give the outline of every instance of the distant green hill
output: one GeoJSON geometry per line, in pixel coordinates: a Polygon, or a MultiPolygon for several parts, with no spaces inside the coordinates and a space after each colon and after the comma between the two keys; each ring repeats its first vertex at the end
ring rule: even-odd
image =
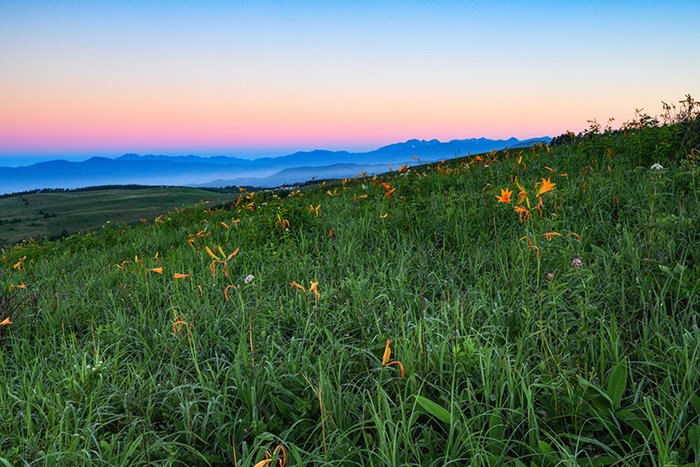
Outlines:
{"type": "Polygon", "coordinates": [[[23,240],[52,238],[80,231],[85,232],[101,228],[105,223],[117,224],[138,222],[141,217],[152,221],[155,216],[175,208],[202,202],[219,203],[233,199],[238,195],[227,195],[204,190],[176,187],[141,187],[139,188],[117,188],[70,191],[39,192],[0,197],[0,246],[23,240]]]}
{"type": "MultiPolygon", "coordinates": [[[[148,225],[106,228],[52,242],[19,244],[3,250],[0,268],[0,461],[5,465],[277,465],[284,454],[289,465],[437,465],[593,466],[699,465],[700,453],[700,222],[699,119],[686,119],[671,126],[642,121],[616,132],[569,134],[555,140],[559,145],[504,151],[401,170],[379,177],[356,178],[289,191],[248,193],[220,210],[193,205],[153,221],[151,216],[168,203],[150,203],[148,225]]],[[[91,192],[80,209],[72,197],[66,207],[103,219],[144,203],[127,194],[110,208],[95,202],[91,192]]],[[[36,197],[11,201],[18,214],[33,209],[57,212],[62,198],[36,197]]]]}

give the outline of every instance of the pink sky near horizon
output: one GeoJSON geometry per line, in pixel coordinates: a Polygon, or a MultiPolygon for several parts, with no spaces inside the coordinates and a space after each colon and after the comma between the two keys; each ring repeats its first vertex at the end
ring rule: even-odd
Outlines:
{"type": "Polygon", "coordinates": [[[187,4],[163,2],[147,5],[136,2],[90,3],[69,1],[33,5],[8,2],[0,5],[0,155],[160,153],[216,154],[307,149],[370,149],[408,139],[527,138],[583,130],[592,117],[604,124],[612,116],[618,124],[632,118],[635,108],[644,108],[651,114],[660,113],[662,100],[675,102],[698,91],[699,64],[687,59],[700,44],[698,30],[681,23],[634,53],[639,28],[653,28],[658,21],[694,14],[699,8],[691,3],[673,2],[663,8],[643,1],[636,10],[612,1],[585,8],[538,1],[527,7],[515,2],[446,2],[432,5],[419,2],[358,3],[351,6],[297,2],[248,4],[209,2],[187,4]]]}

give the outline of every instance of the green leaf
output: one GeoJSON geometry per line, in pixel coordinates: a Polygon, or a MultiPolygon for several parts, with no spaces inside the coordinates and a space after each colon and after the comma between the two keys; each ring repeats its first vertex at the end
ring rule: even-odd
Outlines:
{"type": "Polygon", "coordinates": [[[700,396],[696,395],[693,395],[691,399],[691,402],[694,408],[697,415],[700,415],[700,396]]]}
{"type": "Polygon", "coordinates": [[[450,412],[438,404],[422,396],[416,395],[415,397],[418,403],[421,407],[426,413],[435,417],[448,425],[451,424],[451,416],[450,412]]]}
{"type": "Polygon", "coordinates": [[[540,440],[539,439],[538,444],[538,445],[540,452],[546,455],[554,453],[555,451],[547,442],[540,440]]]}
{"type": "Polygon", "coordinates": [[[613,369],[608,379],[607,389],[607,393],[613,404],[613,408],[619,408],[622,396],[626,388],[627,384],[628,373],[626,363],[625,361],[620,361],[613,369]]]}
{"type": "Polygon", "coordinates": [[[632,409],[623,409],[616,412],[615,415],[617,418],[636,430],[645,438],[648,438],[651,434],[651,430],[645,422],[646,420],[645,416],[632,409]]]}

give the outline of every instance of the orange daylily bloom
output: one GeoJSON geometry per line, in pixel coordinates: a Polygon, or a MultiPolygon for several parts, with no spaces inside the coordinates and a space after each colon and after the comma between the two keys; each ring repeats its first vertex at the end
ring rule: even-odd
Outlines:
{"type": "Polygon", "coordinates": [[[530,214],[528,210],[522,206],[514,206],[514,211],[519,213],[519,222],[522,223],[530,218],[530,214]]]}
{"type": "Polygon", "coordinates": [[[368,194],[365,193],[365,194],[359,196],[355,195],[354,198],[354,200],[360,199],[364,199],[368,198],[368,194]]]}
{"type": "Polygon", "coordinates": [[[13,269],[18,270],[20,270],[24,268],[24,263],[27,257],[28,256],[24,256],[18,260],[13,266],[13,269]]]}
{"type": "Polygon", "coordinates": [[[315,301],[318,306],[320,302],[320,293],[318,289],[318,281],[310,281],[309,293],[314,293],[315,295],[315,301]]]}
{"type": "Polygon", "coordinates": [[[20,289],[26,289],[27,287],[25,283],[21,283],[17,285],[11,284],[10,287],[11,290],[15,288],[20,289]]]}
{"type": "Polygon", "coordinates": [[[306,289],[301,285],[296,282],[297,281],[292,281],[290,284],[291,286],[296,288],[306,293],[306,289]]]}
{"type": "Polygon", "coordinates": [[[227,229],[229,229],[229,225],[222,221],[221,220],[220,224],[227,229]]]}
{"type": "Polygon", "coordinates": [[[506,188],[507,189],[501,189],[501,194],[500,196],[496,195],[497,201],[501,203],[511,204],[511,200],[512,190],[510,190],[506,188]]]}
{"type": "Polygon", "coordinates": [[[310,212],[315,213],[315,214],[318,218],[319,214],[319,210],[321,206],[320,204],[315,207],[312,205],[310,205],[310,212]]]}
{"type": "Polygon", "coordinates": [[[385,219],[389,217],[389,214],[387,213],[385,213],[379,216],[380,219],[385,219]]]}
{"type": "Polygon", "coordinates": [[[212,250],[207,246],[205,246],[205,250],[209,256],[216,260],[220,260],[220,258],[212,252],[212,250]]]}
{"type": "Polygon", "coordinates": [[[225,289],[224,291],[224,295],[225,301],[227,301],[229,300],[228,291],[233,288],[236,288],[232,285],[228,285],[225,289]]]}
{"type": "Polygon", "coordinates": [[[536,256],[538,256],[540,255],[540,251],[539,247],[538,247],[532,243],[532,241],[529,237],[525,236],[520,238],[520,241],[525,240],[523,239],[527,240],[528,246],[528,248],[536,250],[536,256]]]}
{"type": "Polygon", "coordinates": [[[277,220],[275,221],[277,225],[279,225],[281,229],[286,229],[290,227],[290,222],[286,219],[282,219],[280,214],[277,214],[277,220]]]}
{"type": "Polygon", "coordinates": [[[333,228],[330,228],[329,233],[329,238],[333,239],[334,237],[335,239],[335,234],[333,228]]]}
{"type": "Polygon", "coordinates": [[[186,327],[187,333],[189,336],[192,325],[189,323],[185,321],[183,316],[179,316],[173,323],[173,334],[176,335],[179,333],[181,336],[183,333],[182,329],[182,325],[186,327]]]}
{"type": "Polygon", "coordinates": [[[239,253],[240,249],[240,247],[237,247],[232,253],[227,256],[227,260],[229,260],[239,253]]]}
{"type": "Polygon", "coordinates": [[[522,204],[524,200],[529,208],[530,207],[529,194],[527,190],[519,183],[517,179],[515,181],[516,186],[518,187],[519,191],[517,202],[518,204],[522,204]]]}
{"type": "Polygon", "coordinates": [[[148,270],[158,274],[162,274],[163,272],[163,267],[159,267],[155,268],[152,268],[148,269],[148,270]]]}
{"type": "Polygon", "coordinates": [[[535,195],[539,196],[554,189],[556,186],[556,184],[551,182],[550,178],[546,179],[542,178],[541,182],[539,183],[540,187],[537,191],[535,195]]]}
{"type": "Polygon", "coordinates": [[[554,172],[555,170],[547,166],[544,166],[545,169],[551,172],[554,172]]]}
{"type": "Polygon", "coordinates": [[[549,242],[554,236],[558,236],[561,237],[562,235],[557,232],[552,231],[550,232],[544,233],[543,235],[549,242]]]}
{"type": "Polygon", "coordinates": [[[538,196],[538,205],[531,209],[535,209],[539,211],[540,216],[541,218],[543,214],[542,209],[543,205],[542,198],[538,196]]]}
{"type": "Polygon", "coordinates": [[[287,463],[287,458],[285,448],[281,445],[277,445],[271,454],[267,449],[265,455],[265,459],[255,464],[254,467],[264,467],[271,463],[273,456],[276,456],[278,451],[281,451],[281,457],[278,458],[278,467],[285,467],[287,463]]]}
{"type": "Polygon", "coordinates": [[[397,365],[400,367],[401,373],[401,377],[403,378],[405,374],[404,367],[402,363],[398,360],[394,361],[389,361],[391,356],[391,352],[390,345],[392,341],[391,339],[387,339],[384,352],[382,359],[382,366],[386,366],[397,365]]]}
{"type": "Polygon", "coordinates": [[[190,274],[174,273],[173,276],[176,279],[186,279],[190,278],[190,274]]]}
{"type": "Polygon", "coordinates": [[[2,321],[0,322],[0,326],[6,326],[12,324],[13,324],[9,316],[2,321]]]}
{"type": "Polygon", "coordinates": [[[407,171],[408,169],[408,165],[406,164],[404,165],[403,165],[398,169],[398,173],[403,173],[407,171]]]}

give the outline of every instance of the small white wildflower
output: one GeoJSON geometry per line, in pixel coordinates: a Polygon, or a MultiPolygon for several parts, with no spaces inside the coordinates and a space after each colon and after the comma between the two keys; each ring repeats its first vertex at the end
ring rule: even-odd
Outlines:
{"type": "Polygon", "coordinates": [[[659,170],[663,169],[663,166],[659,163],[654,163],[650,168],[650,170],[659,170]]]}
{"type": "Polygon", "coordinates": [[[246,284],[250,284],[254,279],[255,278],[254,275],[250,274],[244,278],[244,283],[246,284]]]}
{"type": "Polygon", "coordinates": [[[362,190],[366,190],[367,188],[368,187],[364,184],[361,185],[362,190]]]}

